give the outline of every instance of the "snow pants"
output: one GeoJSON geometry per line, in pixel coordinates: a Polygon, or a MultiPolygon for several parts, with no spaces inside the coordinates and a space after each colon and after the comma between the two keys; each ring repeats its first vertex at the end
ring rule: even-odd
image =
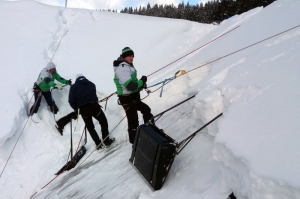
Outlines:
{"type": "Polygon", "coordinates": [[[98,135],[96,131],[93,123],[92,118],[93,117],[100,123],[102,134],[102,138],[105,139],[108,135],[109,134],[108,127],[108,123],[106,117],[104,113],[101,109],[101,106],[97,103],[99,102],[94,102],[87,104],[80,107],[80,113],[91,136],[97,147],[101,142],[98,135]]]}
{"type": "Polygon", "coordinates": [[[65,125],[67,125],[70,121],[72,119],[76,120],[77,119],[77,115],[78,113],[79,112],[75,111],[73,112],[72,112],[65,116],[59,119],[57,122],[58,127],[62,130],[63,130],[65,125]]]}
{"type": "Polygon", "coordinates": [[[119,101],[120,103],[123,107],[126,113],[127,118],[128,122],[128,128],[129,140],[131,144],[133,144],[138,126],[139,126],[138,114],[137,111],[140,111],[143,115],[143,119],[145,124],[147,122],[154,116],[151,114],[151,110],[149,106],[141,101],[139,92],[138,92],[127,95],[119,95],[119,101]]]}
{"type": "Polygon", "coordinates": [[[34,105],[33,105],[30,110],[30,114],[33,115],[35,113],[37,113],[40,106],[41,101],[42,97],[43,95],[45,99],[47,103],[50,108],[50,109],[55,115],[58,111],[58,109],[53,99],[53,103],[52,104],[52,99],[51,92],[49,91],[45,92],[41,91],[41,90],[35,83],[33,89],[34,90],[35,102],[34,104],[36,103],[35,108],[33,111],[34,106],[34,105]],[[42,96],[39,97],[40,91],[42,94],[42,96]]]}

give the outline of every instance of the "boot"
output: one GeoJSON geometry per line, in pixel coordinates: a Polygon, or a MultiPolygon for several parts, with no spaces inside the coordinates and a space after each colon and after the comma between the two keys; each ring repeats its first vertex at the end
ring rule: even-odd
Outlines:
{"type": "Polygon", "coordinates": [[[61,128],[57,125],[55,125],[55,126],[57,130],[61,135],[62,137],[63,135],[63,128],[61,128]]]}
{"type": "Polygon", "coordinates": [[[108,147],[115,142],[115,138],[109,139],[111,138],[107,138],[104,142],[105,146],[108,147]]]}
{"type": "Polygon", "coordinates": [[[129,139],[129,141],[132,145],[134,142],[135,138],[137,130],[138,129],[128,129],[129,139]]]}
{"type": "Polygon", "coordinates": [[[96,146],[97,151],[98,150],[105,149],[105,146],[102,144],[100,144],[96,146]]]}

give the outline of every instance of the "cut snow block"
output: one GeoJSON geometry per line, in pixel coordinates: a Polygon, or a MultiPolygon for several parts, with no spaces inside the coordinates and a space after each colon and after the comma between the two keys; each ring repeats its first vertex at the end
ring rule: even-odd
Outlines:
{"type": "Polygon", "coordinates": [[[132,154],[130,160],[129,160],[131,164],[145,181],[148,185],[153,191],[159,190],[163,185],[171,167],[175,157],[176,153],[176,145],[174,140],[163,132],[162,130],[151,124],[145,124],[138,127],[133,147],[132,154]]]}
{"type": "Polygon", "coordinates": [[[85,154],[86,153],[86,149],[85,146],[81,146],[81,147],[75,155],[72,160],[66,163],[55,175],[59,175],[61,173],[66,170],[68,171],[76,166],[76,165],[85,154]]]}

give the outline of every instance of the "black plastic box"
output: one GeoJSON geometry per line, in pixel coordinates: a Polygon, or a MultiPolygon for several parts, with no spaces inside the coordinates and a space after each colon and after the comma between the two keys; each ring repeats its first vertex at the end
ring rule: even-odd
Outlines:
{"type": "Polygon", "coordinates": [[[176,145],[174,140],[159,129],[155,126],[150,124],[146,124],[139,126],[133,146],[132,154],[130,160],[129,160],[132,165],[144,179],[153,191],[159,190],[163,185],[171,167],[175,157],[176,153],[176,145]]]}

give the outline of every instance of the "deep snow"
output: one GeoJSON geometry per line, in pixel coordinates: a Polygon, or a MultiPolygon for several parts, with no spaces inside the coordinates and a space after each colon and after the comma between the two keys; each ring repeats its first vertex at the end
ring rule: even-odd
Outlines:
{"type": "MultiPolygon", "coordinates": [[[[159,98],[159,92],[153,93],[145,100],[156,114],[196,93],[196,98],[168,113],[159,120],[157,125],[179,142],[221,112],[223,116],[204,130],[177,156],[164,186],[160,191],[152,192],[128,163],[132,148],[127,141],[127,125],[125,120],[112,134],[121,144],[107,152],[95,152],[78,168],[61,175],[45,188],[41,189],[66,162],[70,144],[70,124],[65,127],[64,136],[60,136],[55,130],[53,117],[43,100],[38,114],[43,120],[38,124],[29,120],[6,168],[0,179],[0,198],[28,198],[36,192],[35,198],[148,198],[199,198],[212,199],[225,198],[233,191],[238,198],[300,198],[300,187],[299,172],[300,158],[299,131],[300,105],[299,74],[300,28],[297,28],[225,58],[208,64],[173,81],[164,87],[163,97],[159,98]]],[[[74,80],[77,73],[82,73],[97,85],[99,100],[115,91],[112,63],[126,45],[135,51],[134,64],[138,72],[138,76],[148,75],[239,25],[240,27],[199,50],[149,77],[148,86],[170,77],[180,69],[189,70],[300,24],[300,0],[279,0],[265,8],[257,8],[224,21],[218,26],[202,24],[186,21],[87,10],[59,8],[30,1],[8,2],[0,1],[0,48],[2,96],[0,100],[1,105],[0,164],[1,171],[27,120],[28,104],[32,95],[31,88],[41,69],[52,59],[62,77],[74,80]]],[[[106,113],[111,131],[124,116],[124,110],[116,103],[117,97],[113,96],[108,102],[106,113]]],[[[69,88],[65,87],[62,91],[53,90],[53,96],[60,110],[56,117],[57,119],[72,111],[67,101],[69,88]]],[[[85,123],[80,119],[74,134],[74,148],[78,143],[85,123]]],[[[88,135],[87,155],[93,152],[95,145],[88,135]]],[[[100,132],[100,125],[96,123],[96,131],[100,132]]]]}

